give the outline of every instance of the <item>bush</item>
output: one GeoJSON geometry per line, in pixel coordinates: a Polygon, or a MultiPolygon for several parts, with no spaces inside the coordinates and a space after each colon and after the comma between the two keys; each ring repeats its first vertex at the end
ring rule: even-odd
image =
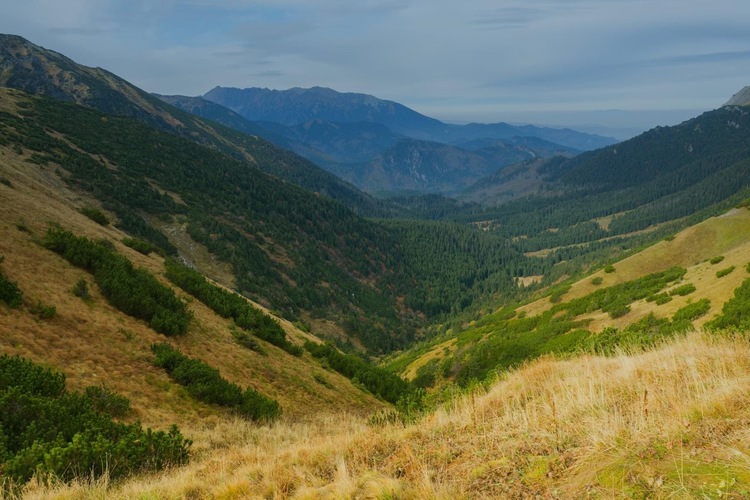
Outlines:
{"type": "Polygon", "coordinates": [[[270,421],[279,417],[282,412],[278,402],[261,394],[250,388],[244,391],[238,386],[223,378],[218,370],[199,360],[187,357],[167,343],[161,343],[150,346],[156,357],[154,363],[158,366],[164,368],[174,381],[184,386],[194,398],[207,403],[230,408],[234,410],[244,417],[256,421],[270,421]]]}
{"type": "Polygon", "coordinates": [[[95,410],[114,418],[121,418],[127,416],[132,413],[130,402],[127,398],[112,392],[103,385],[99,386],[90,386],[85,389],[85,394],[92,403],[95,410]]]}
{"type": "Polygon", "coordinates": [[[721,270],[716,273],[716,277],[719,278],[726,276],[731,273],[735,270],[735,266],[731,266],[729,267],[721,270]]]}
{"type": "Polygon", "coordinates": [[[124,238],[122,241],[123,244],[137,251],[142,254],[147,255],[153,252],[158,254],[162,253],[161,249],[156,245],[150,242],[145,241],[141,239],[135,238],[124,238]]]}
{"type": "Polygon", "coordinates": [[[91,207],[84,207],[80,209],[80,213],[84,215],[93,221],[103,226],[109,226],[110,222],[106,215],[102,211],[97,208],[91,207]]]}
{"type": "Polygon", "coordinates": [[[90,293],[87,281],[83,278],[80,278],[72,290],[72,293],[76,296],[85,300],[90,299],[90,293]]]}
{"type": "Polygon", "coordinates": [[[706,314],[710,309],[710,299],[705,298],[687,305],[675,312],[673,316],[673,321],[692,321],[706,314]]]}
{"type": "Polygon", "coordinates": [[[696,289],[694,285],[690,283],[688,283],[675,288],[668,293],[672,296],[678,295],[681,296],[685,296],[695,292],[696,289]]]}
{"type": "Polygon", "coordinates": [[[710,264],[713,264],[711,265],[717,264],[723,261],[725,257],[723,256],[715,256],[709,260],[710,264]]]}
{"type": "Polygon", "coordinates": [[[301,356],[303,352],[302,348],[286,340],[286,332],[276,320],[254,307],[243,297],[222,288],[207,281],[201,273],[182,264],[174,259],[168,259],[165,263],[167,278],[176,285],[192,295],[205,304],[222,317],[234,319],[237,326],[251,332],[257,337],[278,347],[295,356],[301,356]]]}
{"type": "MultiPolygon", "coordinates": [[[[102,408],[100,391],[87,391],[83,394],[66,392],[65,377],[17,356],[11,357],[3,354],[0,358],[0,441],[2,448],[0,455],[0,467],[3,476],[15,483],[23,483],[37,474],[50,474],[65,482],[77,479],[85,481],[107,474],[112,479],[138,473],[152,472],[187,462],[190,442],[184,438],[174,425],[169,432],[154,432],[150,429],[143,430],[139,423],[130,424],[116,423],[102,408]]],[[[118,408],[122,408],[126,399],[108,392],[107,399],[117,401],[118,408]]]]}
{"type": "Polygon", "coordinates": [[[36,304],[30,307],[29,312],[36,316],[40,319],[50,319],[56,315],[56,307],[54,306],[43,304],[39,299],[36,304]]]}
{"type": "Polygon", "coordinates": [[[168,335],[183,334],[187,329],[191,316],[186,306],[174,293],[172,289],[162,284],[147,270],[134,268],[128,259],[114,251],[110,243],[95,242],[83,237],[78,237],[67,231],[53,228],[48,231],[43,241],[45,247],[61,255],[72,264],[93,273],[95,279],[103,294],[112,305],[124,313],[147,322],[155,331],[168,335]]]}
{"type": "Polygon", "coordinates": [[[612,265],[608,265],[603,269],[605,273],[611,273],[615,272],[615,267],[612,265]]]}
{"type": "Polygon", "coordinates": [[[599,276],[600,277],[596,277],[591,280],[591,283],[596,286],[601,285],[603,282],[603,278],[599,276]]]}
{"type": "Polygon", "coordinates": [[[709,328],[718,329],[736,329],[744,331],[750,330],[750,279],[743,282],[734,292],[734,297],[724,304],[720,315],[705,325],[709,328]]]}
{"type": "MultiPolygon", "coordinates": [[[[11,281],[0,271],[0,300],[12,308],[19,308],[23,303],[23,294],[17,284],[11,281]]],[[[4,260],[3,256],[0,256],[0,264],[4,260]]]]}
{"type": "Polygon", "coordinates": [[[371,393],[376,395],[393,404],[412,390],[408,383],[393,373],[372,365],[358,356],[349,354],[343,354],[330,344],[317,344],[307,341],[304,348],[315,357],[326,362],[332,369],[353,381],[356,380],[371,393]]]}
{"type": "Polygon", "coordinates": [[[626,304],[618,304],[608,310],[609,314],[612,319],[615,319],[627,315],[631,310],[630,305],[626,304]]]}

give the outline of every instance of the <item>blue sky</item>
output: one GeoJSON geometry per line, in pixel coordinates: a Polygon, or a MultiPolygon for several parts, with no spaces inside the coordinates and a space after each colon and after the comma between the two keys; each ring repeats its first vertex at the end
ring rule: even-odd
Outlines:
{"type": "Polygon", "coordinates": [[[402,103],[428,115],[452,122],[513,122],[640,129],[674,123],[719,106],[750,81],[750,3],[745,0],[449,0],[275,0],[5,0],[0,21],[0,32],[17,34],[47,48],[57,50],[86,65],[104,67],[148,91],[169,94],[200,95],[216,86],[287,88],[320,85],[342,91],[367,93],[402,103]]]}

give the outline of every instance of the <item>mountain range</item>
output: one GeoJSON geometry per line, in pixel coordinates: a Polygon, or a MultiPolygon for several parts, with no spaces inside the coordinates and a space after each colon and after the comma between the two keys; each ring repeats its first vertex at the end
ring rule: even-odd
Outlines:
{"type": "Polygon", "coordinates": [[[423,115],[400,104],[364,94],[342,93],[319,87],[281,91],[255,88],[239,89],[216,87],[201,97],[157,96],[182,109],[213,119],[241,131],[251,131],[280,146],[291,149],[340,177],[371,193],[387,194],[410,193],[438,193],[455,194],[486,176],[491,175],[514,163],[527,159],[562,154],[568,155],[614,143],[614,139],[562,129],[510,125],[506,123],[453,125],[423,115]],[[210,101],[242,116],[248,122],[241,122],[237,116],[208,105],[204,101],[210,101]]]}
{"type": "Polygon", "coordinates": [[[300,123],[270,121],[273,105],[257,121],[202,97],[156,97],[103,69],[86,67],[17,36],[1,35],[0,44],[0,466],[11,494],[114,496],[419,497],[744,496],[750,486],[745,474],[750,286],[746,268],[750,258],[750,112],[741,91],[726,105],[675,126],[656,128],[629,140],[586,152],[515,128],[511,137],[501,137],[505,124],[448,126],[387,101],[315,88],[316,109],[303,89],[273,94],[280,109],[290,96],[306,114],[300,123]],[[377,199],[297,154],[297,147],[326,158],[377,191],[404,195],[377,199]]]}

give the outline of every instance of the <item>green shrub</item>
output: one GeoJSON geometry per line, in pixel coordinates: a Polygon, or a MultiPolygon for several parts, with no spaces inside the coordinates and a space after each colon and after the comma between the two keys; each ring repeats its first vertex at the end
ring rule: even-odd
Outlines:
{"type": "MultiPolygon", "coordinates": [[[[174,425],[168,433],[142,429],[139,423],[127,424],[114,422],[102,406],[101,392],[87,390],[84,394],[66,392],[65,377],[17,356],[11,357],[3,354],[0,358],[0,441],[2,448],[0,455],[0,467],[3,477],[11,481],[6,486],[26,482],[36,474],[50,474],[63,481],[81,480],[86,481],[107,474],[110,479],[136,474],[158,471],[168,467],[187,463],[190,444],[174,425]]],[[[125,399],[108,392],[108,399],[117,401],[118,410],[123,407],[125,399]]]]}
{"type": "MultiPolygon", "coordinates": [[[[18,286],[15,282],[11,281],[0,271],[0,300],[12,308],[19,308],[23,303],[23,294],[18,286]]],[[[0,256],[0,264],[4,260],[4,256],[0,256]]]]}
{"type": "Polygon", "coordinates": [[[85,394],[92,403],[94,409],[100,413],[108,415],[114,418],[120,418],[125,417],[132,413],[130,402],[126,397],[119,395],[111,391],[103,385],[99,386],[90,386],[85,389],[85,394]]]}
{"type": "Polygon", "coordinates": [[[710,309],[710,299],[705,298],[696,302],[688,304],[677,311],[673,316],[673,321],[692,321],[706,314],[710,309]]]}
{"type": "Polygon", "coordinates": [[[254,351],[262,355],[267,355],[266,351],[254,336],[248,332],[243,330],[232,329],[231,332],[233,337],[238,344],[244,347],[254,351]]]}
{"type": "Polygon", "coordinates": [[[38,299],[37,303],[29,308],[29,312],[34,315],[41,319],[50,319],[56,315],[56,307],[54,306],[44,304],[38,299]]]}
{"type": "Polygon", "coordinates": [[[603,282],[603,278],[600,276],[593,278],[591,281],[592,284],[596,286],[601,285],[603,282]]]}
{"type": "Polygon", "coordinates": [[[72,264],[92,273],[103,294],[112,305],[124,313],[145,321],[156,331],[168,335],[184,334],[192,317],[185,304],[174,294],[173,290],[161,283],[147,270],[134,268],[128,259],[111,249],[111,243],[95,242],[83,237],[77,237],[71,233],[57,228],[51,228],[42,241],[45,247],[61,255],[72,264]]]}
{"type": "Polygon", "coordinates": [[[110,222],[106,215],[100,210],[94,207],[84,207],[80,209],[80,213],[84,215],[93,221],[103,226],[106,226],[110,224],[110,222]]]}
{"type": "Polygon", "coordinates": [[[611,273],[615,272],[615,267],[612,265],[608,265],[603,268],[605,273],[611,273]]]}
{"type": "Polygon", "coordinates": [[[675,288],[668,293],[672,296],[678,295],[681,296],[685,296],[695,292],[696,288],[693,284],[688,283],[675,288]]]}
{"type": "Polygon", "coordinates": [[[86,300],[90,299],[90,293],[87,281],[83,278],[80,278],[76,283],[72,290],[72,292],[75,296],[86,300]]]}
{"type": "Polygon", "coordinates": [[[608,312],[611,318],[614,319],[624,316],[631,311],[630,305],[626,304],[619,304],[611,308],[608,312]]]}
{"type": "Polygon", "coordinates": [[[711,265],[717,264],[723,261],[725,257],[723,256],[715,256],[709,260],[710,264],[713,264],[711,265]]]}
{"type": "Polygon", "coordinates": [[[127,237],[122,239],[122,243],[127,246],[137,251],[142,254],[147,255],[153,252],[159,254],[163,251],[156,245],[150,242],[137,238],[129,238],[127,237]]]}
{"type": "Polygon", "coordinates": [[[358,356],[350,354],[343,354],[330,344],[317,344],[307,341],[303,347],[316,358],[326,361],[332,369],[353,381],[356,380],[371,393],[376,395],[393,404],[397,403],[399,399],[412,390],[407,382],[396,375],[379,367],[374,366],[358,356]]]}
{"type": "Polygon", "coordinates": [[[734,292],[734,297],[724,304],[720,315],[706,324],[707,328],[718,329],[736,329],[746,331],[750,331],[750,279],[743,282],[734,292]]]}
{"type": "Polygon", "coordinates": [[[719,278],[726,276],[731,273],[735,270],[735,266],[731,266],[729,267],[716,272],[716,277],[719,278]]]}
{"type": "Polygon", "coordinates": [[[243,297],[222,288],[207,281],[201,273],[182,264],[176,260],[169,258],[165,263],[167,278],[176,285],[192,295],[205,304],[222,317],[234,319],[236,325],[251,332],[257,337],[282,349],[295,356],[301,356],[303,352],[302,348],[288,341],[284,330],[276,320],[254,307],[243,297]]]}
{"type": "Polygon", "coordinates": [[[230,408],[238,412],[241,416],[257,421],[269,421],[278,418],[282,412],[278,402],[261,394],[250,388],[244,391],[238,386],[223,378],[218,370],[199,360],[185,356],[170,345],[165,343],[151,345],[151,350],[156,355],[154,363],[158,366],[164,368],[174,381],[184,386],[194,398],[207,403],[230,408]]]}

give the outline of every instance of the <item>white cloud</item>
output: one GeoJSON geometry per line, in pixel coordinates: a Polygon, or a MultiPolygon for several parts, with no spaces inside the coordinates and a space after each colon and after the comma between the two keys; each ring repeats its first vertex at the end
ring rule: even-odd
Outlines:
{"type": "Polygon", "coordinates": [[[750,31],[743,22],[750,10],[745,0],[506,0],[501,3],[493,0],[360,0],[211,0],[28,0],[5,6],[0,31],[19,34],[39,44],[64,53],[85,64],[105,67],[151,92],[199,94],[217,85],[287,87],[322,85],[342,90],[371,93],[441,116],[504,120],[504,113],[512,114],[609,109],[699,109],[717,106],[750,80],[745,68],[749,66],[750,31]]]}

